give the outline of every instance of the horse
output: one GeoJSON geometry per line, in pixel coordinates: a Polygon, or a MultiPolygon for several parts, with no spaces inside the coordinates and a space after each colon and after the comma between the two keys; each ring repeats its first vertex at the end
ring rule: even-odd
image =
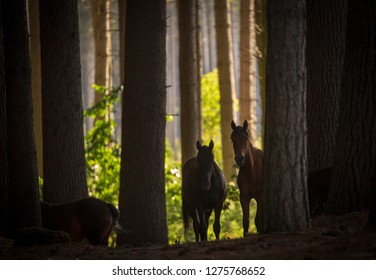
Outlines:
{"type": "Polygon", "coordinates": [[[207,240],[207,232],[209,219],[214,208],[215,213],[215,219],[213,229],[217,240],[219,239],[220,229],[220,217],[224,201],[227,195],[227,190],[226,181],[223,173],[214,160],[213,149],[215,144],[211,140],[209,146],[202,146],[198,140],[196,146],[198,151],[197,156],[189,160],[184,164],[182,172],[182,205],[183,219],[185,231],[187,231],[189,226],[189,215],[192,219],[196,242],[207,240]]]}
{"type": "MultiPolygon", "coordinates": [[[[233,120],[231,123],[232,131],[231,136],[235,157],[235,162],[239,167],[239,171],[237,179],[237,183],[240,191],[240,201],[243,213],[243,233],[244,237],[248,233],[249,225],[249,219],[250,201],[253,197],[260,206],[261,200],[261,188],[262,172],[263,152],[260,150],[254,147],[249,139],[250,133],[248,127],[248,123],[245,119],[243,126],[236,126],[233,120]]],[[[260,228],[260,219],[257,211],[255,219],[256,228],[260,228]]]]}
{"type": "Polygon", "coordinates": [[[80,242],[85,239],[90,243],[94,245],[108,245],[108,239],[110,235],[117,223],[119,212],[113,205],[96,198],[88,197],[70,203],[57,205],[50,204],[45,202],[41,202],[42,226],[48,229],[58,231],[64,231],[68,233],[72,242],[80,242]]]}

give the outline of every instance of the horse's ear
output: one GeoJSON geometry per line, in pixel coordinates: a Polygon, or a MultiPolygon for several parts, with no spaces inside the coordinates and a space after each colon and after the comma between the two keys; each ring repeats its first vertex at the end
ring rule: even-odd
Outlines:
{"type": "Polygon", "coordinates": [[[212,151],[214,147],[214,142],[211,140],[209,144],[209,147],[212,151]]]}
{"type": "Polygon", "coordinates": [[[196,145],[197,150],[200,150],[201,146],[200,142],[198,141],[197,140],[196,145]]]}
{"type": "Polygon", "coordinates": [[[236,128],[236,125],[232,119],[231,124],[231,126],[233,130],[236,128]]]}
{"type": "Polygon", "coordinates": [[[243,125],[243,129],[246,131],[248,128],[248,124],[247,120],[244,120],[243,125]]]}

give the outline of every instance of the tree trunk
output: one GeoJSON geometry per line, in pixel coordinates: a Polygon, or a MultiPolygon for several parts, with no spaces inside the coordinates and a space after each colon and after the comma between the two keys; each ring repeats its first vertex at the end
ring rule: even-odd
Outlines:
{"type": "Polygon", "coordinates": [[[8,158],[9,182],[8,202],[9,226],[11,232],[23,227],[35,226],[39,226],[41,222],[36,158],[33,125],[32,99],[31,78],[31,70],[29,48],[29,38],[27,28],[26,5],[26,0],[22,1],[2,1],[2,9],[4,54],[6,97],[8,158]]]}
{"type": "Polygon", "coordinates": [[[125,50],[124,52],[125,46],[125,37],[126,9],[126,0],[118,0],[119,14],[119,43],[120,49],[119,53],[120,65],[120,73],[121,85],[124,85],[124,74],[125,68],[124,70],[125,58],[124,60],[125,54],[125,50]]]}
{"type": "Polygon", "coordinates": [[[36,151],[38,170],[38,175],[43,178],[43,151],[42,128],[42,108],[41,85],[41,69],[40,52],[39,21],[39,0],[28,0],[29,29],[30,35],[30,56],[31,60],[32,76],[32,85],[33,107],[34,132],[35,134],[36,151]]]}
{"type": "Polygon", "coordinates": [[[307,58],[307,117],[308,139],[308,170],[311,172],[333,166],[334,155],[339,113],[339,101],[345,46],[346,28],[347,0],[325,1],[307,0],[307,46],[306,50],[307,58]]]}
{"type": "Polygon", "coordinates": [[[199,139],[199,129],[198,94],[197,94],[199,86],[197,78],[198,77],[197,70],[196,28],[196,12],[195,1],[187,1],[183,0],[178,2],[179,39],[179,60],[181,113],[180,111],[181,123],[181,135],[182,157],[182,164],[196,155],[197,153],[195,142],[199,139]]]}
{"type": "Polygon", "coordinates": [[[305,1],[285,0],[286,1],[268,0],[268,48],[266,82],[266,92],[267,96],[265,142],[265,153],[263,169],[263,193],[260,207],[261,213],[261,232],[267,233],[272,232],[292,232],[309,227],[310,223],[306,176],[306,159],[307,155],[306,146],[305,98],[306,90],[305,55],[305,36],[306,32],[305,17],[305,1]]]}
{"type": "Polygon", "coordinates": [[[127,1],[125,60],[125,84],[123,104],[122,127],[122,147],[119,207],[121,212],[120,223],[127,232],[119,234],[117,244],[123,244],[142,245],[146,243],[157,244],[167,244],[166,206],[165,201],[164,176],[165,137],[166,115],[166,6],[165,0],[151,1],[127,1]]]}
{"type": "Polygon", "coordinates": [[[7,147],[7,133],[6,135],[7,127],[6,102],[5,72],[4,67],[4,48],[3,43],[2,4],[2,0],[0,0],[0,236],[5,236],[8,232],[8,170],[7,147]]]}
{"type": "Polygon", "coordinates": [[[374,229],[375,231],[376,227],[376,169],[374,169],[373,174],[372,182],[371,183],[371,187],[370,206],[368,220],[368,227],[374,229]]]}
{"type": "Polygon", "coordinates": [[[266,4],[267,0],[255,0],[255,12],[256,34],[257,56],[257,70],[258,68],[257,74],[257,78],[259,82],[261,102],[261,107],[262,111],[261,116],[261,133],[262,143],[264,143],[265,114],[266,103],[265,88],[266,65],[267,47],[267,35],[266,12],[266,4]]]}
{"type": "Polygon", "coordinates": [[[200,0],[195,0],[195,27],[196,33],[195,31],[196,41],[196,63],[197,71],[196,69],[197,81],[197,111],[198,133],[198,139],[202,143],[203,127],[202,110],[201,83],[201,79],[203,70],[202,41],[202,25],[201,21],[202,1],[200,0]]]}
{"type": "MultiPolygon", "coordinates": [[[[93,32],[94,36],[95,48],[95,84],[102,86],[106,86],[106,23],[106,0],[91,0],[92,10],[93,32]]],[[[99,101],[101,98],[101,94],[95,92],[95,101],[99,101]]]]}
{"type": "Polygon", "coordinates": [[[341,90],[339,122],[332,177],[327,204],[328,212],[332,214],[342,214],[367,209],[371,192],[371,179],[376,166],[376,83],[375,85],[376,75],[375,69],[376,65],[376,3],[372,1],[361,1],[349,0],[345,57],[341,90]]]}
{"type": "Polygon", "coordinates": [[[240,31],[240,54],[241,58],[240,69],[240,122],[248,120],[251,139],[252,143],[255,143],[257,136],[256,94],[255,79],[256,81],[255,70],[255,23],[254,0],[241,0],[240,15],[241,24],[240,31]]]}
{"type": "Polygon", "coordinates": [[[235,120],[234,109],[233,107],[235,95],[232,50],[232,44],[230,23],[229,14],[229,5],[227,0],[215,0],[215,15],[216,35],[218,62],[220,96],[221,116],[222,147],[223,163],[224,163],[223,170],[227,181],[231,181],[234,171],[232,167],[234,162],[233,157],[232,143],[230,137],[232,130],[230,125],[232,120],[235,120]]]}
{"type": "Polygon", "coordinates": [[[62,0],[56,1],[40,0],[40,24],[42,80],[43,139],[44,182],[43,195],[44,200],[53,203],[65,203],[88,196],[86,177],[86,167],[84,151],[83,122],[80,63],[77,0],[62,0]]]}

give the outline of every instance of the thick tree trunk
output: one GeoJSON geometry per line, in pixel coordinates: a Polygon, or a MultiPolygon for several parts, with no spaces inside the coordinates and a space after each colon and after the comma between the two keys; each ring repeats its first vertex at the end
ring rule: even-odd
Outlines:
{"type": "Polygon", "coordinates": [[[234,109],[234,100],[235,96],[234,79],[232,53],[232,43],[229,13],[230,13],[228,0],[215,0],[215,19],[216,31],[217,53],[218,62],[219,82],[220,94],[221,116],[222,147],[223,163],[223,170],[227,181],[231,181],[234,172],[233,167],[233,156],[232,143],[230,137],[232,131],[231,126],[231,121],[235,120],[234,109]]]}
{"type": "Polygon", "coordinates": [[[32,99],[31,78],[31,70],[29,48],[29,38],[27,28],[26,5],[26,0],[21,1],[2,1],[2,14],[4,37],[3,36],[4,50],[4,55],[6,96],[7,130],[9,183],[8,202],[9,226],[11,232],[23,227],[38,226],[41,222],[36,158],[33,125],[32,99]]]}
{"type": "Polygon", "coordinates": [[[43,138],[44,183],[43,194],[44,200],[53,203],[65,203],[88,196],[86,177],[86,167],[84,151],[83,122],[79,42],[77,0],[62,0],[56,1],[40,0],[40,23],[42,82],[43,138]]]}
{"type": "Polygon", "coordinates": [[[7,126],[6,103],[6,92],[5,81],[4,58],[3,36],[2,11],[2,1],[5,0],[0,0],[0,236],[5,236],[8,231],[8,182],[8,168],[7,145],[7,126]]]}
{"type": "Polygon", "coordinates": [[[306,147],[305,97],[306,92],[305,49],[305,36],[306,32],[305,17],[305,1],[285,0],[268,0],[268,48],[266,82],[266,92],[267,96],[265,142],[265,148],[263,182],[263,192],[261,204],[261,232],[291,232],[310,227],[310,222],[306,175],[307,154],[306,147]]]}
{"type": "Polygon", "coordinates": [[[180,83],[180,99],[181,109],[180,107],[181,129],[182,163],[184,163],[196,155],[197,153],[195,142],[199,139],[199,129],[198,94],[197,94],[199,86],[197,78],[198,77],[197,70],[196,28],[196,12],[195,1],[184,1],[178,1],[179,40],[179,61],[180,83]]]}
{"type": "Polygon", "coordinates": [[[150,2],[134,0],[127,2],[126,31],[125,60],[125,84],[123,104],[122,129],[121,181],[119,203],[120,213],[120,224],[127,231],[123,234],[119,234],[117,244],[123,244],[142,245],[146,243],[155,244],[167,244],[166,206],[165,201],[164,172],[166,109],[166,4],[164,0],[150,2]]]}
{"type": "Polygon", "coordinates": [[[256,48],[255,43],[255,11],[254,0],[241,0],[240,15],[241,24],[240,31],[241,34],[240,39],[240,54],[241,58],[240,69],[240,122],[248,120],[251,139],[251,142],[254,143],[258,136],[257,133],[257,120],[256,109],[257,105],[256,96],[256,87],[255,80],[256,82],[255,69],[255,52],[256,48]]]}
{"type": "Polygon", "coordinates": [[[307,0],[307,47],[306,51],[307,57],[307,117],[308,139],[308,162],[309,172],[323,169],[333,165],[336,137],[338,124],[339,106],[339,102],[345,46],[346,31],[347,1],[345,0],[325,1],[307,0]]]}
{"type": "Polygon", "coordinates": [[[341,214],[368,209],[371,188],[371,179],[376,166],[376,86],[375,82],[376,78],[376,1],[363,1],[349,0],[345,58],[341,91],[339,122],[332,177],[327,206],[328,213],[341,214]]]}

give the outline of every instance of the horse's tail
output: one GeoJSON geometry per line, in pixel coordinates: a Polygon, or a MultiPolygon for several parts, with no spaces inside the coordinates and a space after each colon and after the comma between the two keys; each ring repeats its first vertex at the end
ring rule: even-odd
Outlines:
{"type": "Polygon", "coordinates": [[[182,204],[182,211],[184,227],[184,231],[186,232],[188,230],[189,226],[189,214],[187,205],[185,201],[183,199],[182,204]]]}
{"type": "Polygon", "coordinates": [[[107,203],[107,206],[109,210],[113,220],[116,221],[117,221],[119,216],[119,212],[117,208],[111,204],[107,203]]]}

